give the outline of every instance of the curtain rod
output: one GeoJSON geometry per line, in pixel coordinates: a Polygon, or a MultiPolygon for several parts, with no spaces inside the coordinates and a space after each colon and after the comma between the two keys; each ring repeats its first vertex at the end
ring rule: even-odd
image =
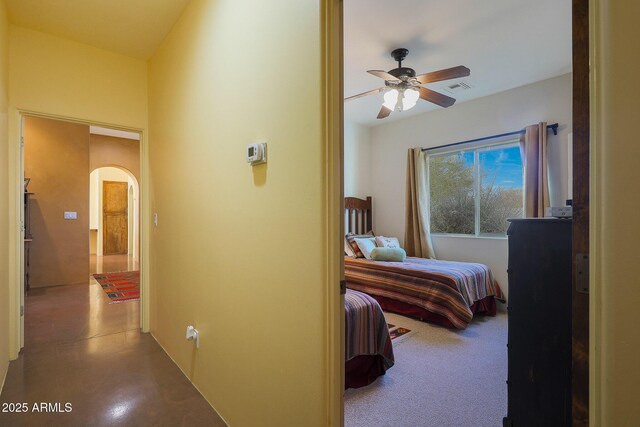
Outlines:
{"type": "MultiPolygon", "coordinates": [[[[423,148],[422,151],[428,151],[460,145],[465,144],[476,142],[480,142],[486,140],[504,137],[526,133],[524,129],[523,130],[506,133],[495,135],[469,140],[448,144],[437,146],[435,147],[423,148]]],[[[557,136],[559,123],[555,123],[547,126],[547,129],[551,129],[556,136],[557,136]]]]}

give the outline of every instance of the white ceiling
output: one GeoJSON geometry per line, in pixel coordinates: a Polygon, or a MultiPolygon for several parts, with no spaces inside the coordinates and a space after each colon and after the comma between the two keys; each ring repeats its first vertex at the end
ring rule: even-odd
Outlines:
{"type": "MultiPolygon", "coordinates": [[[[420,74],[463,64],[471,69],[471,75],[460,80],[470,84],[472,89],[452,95],[441,89],[457,80],[434,83],[425,86],[458,99],[458,103],[571,72],[571,0],[344,0],[344,92],[346,97],[384,86],[384,81],[367,73],[370,69],[391,69],[398,66],[390,56],[391,49],[403,47],[411,51],[402,66],[413,68],[420,74]]],[[[406,112],[395,112],[388,118],[381,120],[375,119],[382,103],[382,92],[345,103],[345,120],[368,125],[376,125],[441,108],[420,100],[415,108],[406,112]]]]}
{"type": "Polygon", "coordinates": [[[136,132],[132,132],[114,129],[95,126],[90,126],[90,134],[94,134],[121,138],[128,139],[136,140],[140,141],[140,134],[136,132]]]}
{"type": "Polygon", "coordinates": [[[141,59],[148,59],[164,39],[183,11],[189,0],[6,0],[8,12],[11,22],[17,25],[29,28],[141,59]]]}

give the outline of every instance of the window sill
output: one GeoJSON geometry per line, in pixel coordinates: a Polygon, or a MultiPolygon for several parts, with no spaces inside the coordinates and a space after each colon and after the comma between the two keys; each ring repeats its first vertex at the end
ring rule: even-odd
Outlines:
{"type": "Polygon", "coordinates": [[[441,238],[441,237],[448,238],[460,238],[477,239],[500,240],[507,240],[508,236],[486,236],[480,235],[480,236],[460,234],[438,234],[432,233],[431,235],[432,237],[441,238]]]}

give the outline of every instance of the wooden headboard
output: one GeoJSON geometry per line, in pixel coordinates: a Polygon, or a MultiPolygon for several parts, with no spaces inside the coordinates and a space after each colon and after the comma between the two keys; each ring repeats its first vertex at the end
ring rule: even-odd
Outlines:
{"type": "Polygon", "coordinates": [[[356,234],[364,234],[373,229],[372,218],[372,198],[367,196],[366,200],[353,197],[345,197],[345,228],[346,232],[352,232],[356,234]]]}

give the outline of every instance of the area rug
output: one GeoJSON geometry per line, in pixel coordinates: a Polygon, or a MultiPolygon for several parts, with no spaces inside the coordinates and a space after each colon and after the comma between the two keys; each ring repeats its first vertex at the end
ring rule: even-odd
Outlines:
{"type": "Polygon", "coordinates": [[[391,324],[388,323],[388,327],[390,336],[392,340],[393,340],[407,334],[412,331],[410,329],[398,326],[391,324]]]}
{"type": "Polygon", "coordinates": [[[117,303],[134,300],[139,300],[140,294],[140,271],[129,271],[127,272],[118,272],[93,274],[93,276],[111,300],[111,303],[117,303]]]}

